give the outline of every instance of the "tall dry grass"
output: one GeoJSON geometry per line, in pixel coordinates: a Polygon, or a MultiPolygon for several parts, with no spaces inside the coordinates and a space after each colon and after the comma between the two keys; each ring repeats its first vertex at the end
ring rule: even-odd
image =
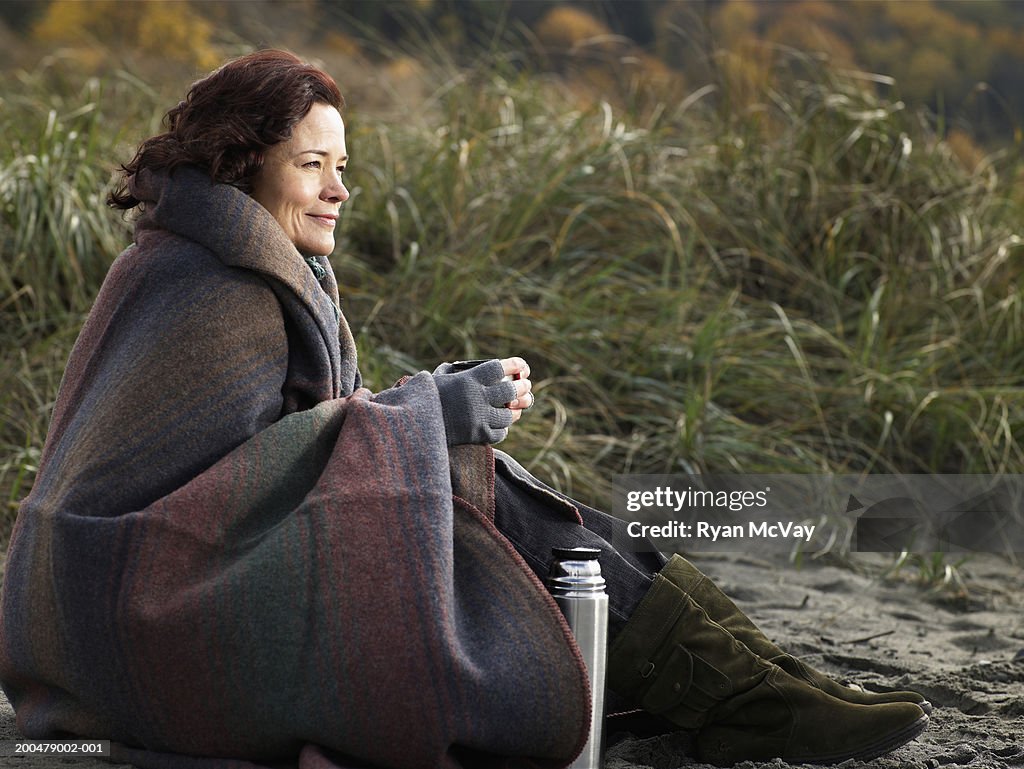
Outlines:
{"type": "MultiPolygon", "coordinates": [[[[503,446],[555,485],[597,505],[607,505],[610,478],[619,472],[898,472],[1017,473],[1024,471],[1022,386],[1021,203],[1013,189],[1017,158],[998,152],[970,171],[959,163],[926,119],[899,102],[892,87],[794,54],[757,99],[738,101],[724,78],[679,97],[595,100],[589,104],[560,80],[530,76],[513,66],[448,67],[428,77],[429,97],[400,115],[349,108],[352,198],[346,206],[335,262],[366,378],[375,388],[444,359],[521,354],[533,367],[537,404],[503,446]]],[[[24,79],[5,100],[2,129],[16,139],[0,149],[0,206],[3,210],[0,395],[0,493],[8,505],[5,527],[31,483],[63,359],[108,263],[128,239],[125,224],[100,204],[111,168],[125,157],[125,136],[143,137],[159,113],[150,88],[113,77],[62,90],[24,79]],[[105,96],[127,90],[142,107],[127,119],[111,120],[105,96]]]]}

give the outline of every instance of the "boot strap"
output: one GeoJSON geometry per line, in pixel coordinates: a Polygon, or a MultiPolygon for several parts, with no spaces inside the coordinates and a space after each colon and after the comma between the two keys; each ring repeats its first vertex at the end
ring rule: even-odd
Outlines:
{"type": "Polygon", "coordinates": [[[693,654],[681,644],[676,643],[667,658],[659,667],[649,662],[642,673],[645,678],[654,679],[642,699],[642,707],[649,712],[660,714],[681,706],[698,714],[703,714],[715,705],[731,696],[733,692],[733,686],[728,676],[700,657],[693,654]]]}

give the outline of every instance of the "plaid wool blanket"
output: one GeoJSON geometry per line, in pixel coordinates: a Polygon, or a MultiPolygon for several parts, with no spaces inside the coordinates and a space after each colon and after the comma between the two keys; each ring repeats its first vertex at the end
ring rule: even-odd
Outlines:
{"type": "Polygon", "coordinates": [[[434,379],[425,372],[376,395],[360,387],[354,347],[329,264],[319,281],[266,211],[243,193],[181,168],[172,177],[142,176],[134,187],[146,204],[133,244],[115,261],[69,360],[35,485],[20,509],[8,556],[0,609],[0,678],[25,736],[107,738],[115,742],[113,759],[159,769],[223,769],[254,766],[349,767],[563,766],[576,756],[589,725],[587,680],[576,646],[552,599],[486,515],[493,456],[485,446],[453,453],[470,461],[452,468],[434,379]]]}

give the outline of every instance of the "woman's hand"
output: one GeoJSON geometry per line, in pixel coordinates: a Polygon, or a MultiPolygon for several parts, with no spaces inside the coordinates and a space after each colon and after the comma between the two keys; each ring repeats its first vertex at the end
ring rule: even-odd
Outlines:
{"type": "Polygon", "coordinates": [[[529,379],[530,368],[522,358],[515,357],[502,360],[497,359],[464,361],[442,364],[432,373],[438,390],[448,445],[485,443],[490,444],[498,443],[506,437],[510,426],[521,417],[523,410],[533,405],[532,384],[529,379]]]}
{"type": "Polygon", "coordinates": [[[532,383],[529,378],[530,369],[525,360],[519,357],[513,357],[500,360],[505,375],[512,378],[517,397],[507,404],[512,413],[514,422],[521,418],[523,411],[531,407],[535,403],[532,391],[532,383]]]}

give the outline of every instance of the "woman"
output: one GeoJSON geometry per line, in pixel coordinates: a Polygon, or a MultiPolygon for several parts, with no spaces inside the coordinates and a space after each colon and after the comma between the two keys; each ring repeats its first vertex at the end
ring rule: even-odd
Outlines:
{"type": "Polygon", "coordinates": [[[825,763],[878,756],[914,738],[928,723],[919,694],[872,695],[840,686],[773,646],[701,573],[679,557],[614,552],[615,519],[559,496],[492,447],[533,403],[529,367],[518,357],[424,371],[374,395],[361,387],[354,348],[329,262],[339,210],[348,196],[342,177],[348,159],[341,96],[331,77],[286,53],[265,50],[231,62],[204,79],[168,115],[168,131],[143,143],[110,201],[123,210],[139,209],[134,242],[114,263],[68,362],[36,482],[20,511],[7,560],[0,617],[0,677],[27,738],[74,735],[114,740],[114,757],[146,767],[220,767],[257,765],[430,767],[568,764],[584,743],[590,718],[586,674],[569,631],[540,581],[552,546],[600,546],[611,602],[609,686],[626,707],[641,707],[655,722],[695,731],[700,758],[720,764],[770,757],[825,763]]]}

